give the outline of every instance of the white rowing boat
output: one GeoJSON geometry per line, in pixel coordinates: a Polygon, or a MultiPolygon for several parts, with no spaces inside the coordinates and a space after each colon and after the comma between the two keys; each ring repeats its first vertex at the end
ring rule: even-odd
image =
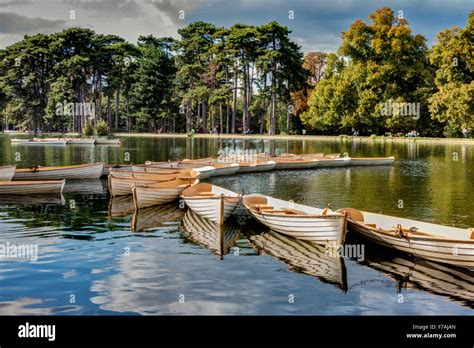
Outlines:
{"type": "Polygon", "coordinates": [[[137,183],[132,187],[132,191],[134,199],[135,209],[139,209],[153,206],[171,202],[178,199],[181,193],[189,186],[198,184],[200,180],[193,177],[186,178],[184,177],[179,177],[179,178],[165,182],[145,184],[141,183],[137,183]]]}
{"type": "Polygon", "coordinates": [[[351,160],[350,165],[353,166],[365,166],[384,165],[390,165],[394,163],[395,159],[396,158],[392,156],[390,157],[351,157],[351,160]]]}
{"type": "Polygon", "coordinates": [[[77,165],[62,166],[46,167],[39,167],[23,169],[17,169],[13,178],[13,180],[60,180],[65,179],[69,180],[80,179],[98,179],[102,176],[104,164],[101,162],[98,163],[77,165]]]}
{"type": "Polygon", "coordinates": [[[241,194],[236,193],[218,186],[205,183],[201,183],[190,187],[183,191],[181,195],[187,206],[196,213],[201,216],[216,223],[221,224],[228,218],[239,202],[241,198],[241,194]]]}
{"type": "Polygon", "coordinates": [[[186,159],[181,162],[185,164],[190,163],[195,165],[210,166],[214,167],[214,173],[210,176],[223,176],[232,175],[238,172],[240,167],[239,163],[221,163],[215,160],[209,159],[204,159],[192,160],[186,159]]]}
{"type": "Polygon", "coordinates": [[[108,176],[110,172],[111,169],[129,170],[132,170],[132,165],[129,165],[126,164],[122,165],[104,165],[102,176],[108,176]]]}
{"type": "Polygon", "coordinates": [[[345,264],[343,259],[340,255],[335,256],[324,246],[306,241],[290,237],[283,234],[268,230],[263,233],[245,232],[251,244],[260,254],[272,256],[285,263],[289,266],[288,270],[294,272],[301,273],[316,277],[320,281],[338,286],[343,292],[347,292],[348,288],[347,283],[347,274],[345,264]]]}
{"type": "Polygon", "coordinates": [[[336,158],[326,157],[321,157],[323,158],[318,158],[319,163],[318,167],[342,167],[349,166],[351,163],[351,158],[349,157],[336,158]]]}
{"type": "Polygon", "coordinates": [[[242,202],[244,206],[251,215],[263,224],[273,230],[290,236],[296,238],[322,244],[332,243],[336,247],[344,243],[346,232],[346,216],[342,213],[334,212],[327,208],[321,209],[282,200],[271,197],[258,194],[244,195],[242,202]]]}
{"type": "Polygon", "coordinates": [[[102,181],[99,179],[86,179],[82,180],[68,180],[65,187],[63,192],[66,193],[84,194],[93,195],[100,195],[104,194],[104,187],[102,181]]]}
{"type": "Polygon", "coordinates": [[[274,168],[278,170],[295,169],[308,169],[317,167],[319,164],[319,160],[315,158],[305,158],[300,156],[290,157],[283,157],[277,156],[279,157],[268,157],[263,159],[276,162],[275,166],[274,168]]]}
{"type": "MultiPolygon", "coordinates": [[[[118,196],[129,195],[133,195],[132,187],[137,184],[150,184],[169,181],[174,180],[183,175],[186,176],[186,173],[158,174],[150,174],[142,172],[131,172],[123,171],[126,173],[122,173],[121,171],[110,171],[108,182],[110,195],[114,197],[118,196]],[[144,175],[143,177],[140,175],[144,175]]],[[[195,178],[200,174],[193,171],[189,171],[188,174],[195,178]]]]}
{"type": "Polygon", "coordinates": [[[11,181],[15,173],[16,167],[16,165],[11,165],[7,166],[1,166],[0,169],[0,181],[11,181]]]}
{"type": "Polygon", "coordinates": [[[344,208],[337,211],[346,213],[348,216],[349,228],[360,234],[371,241],[384,246],[411,254],[418,257],[438,262],[474,269],[474,229],[470,228],[466,229],[452,227],[379,214],[370,213],[350,208],[344,208]]]}
{"type": "Polygon", "coordinates": [[[222,226],[197,214],[191,210],[187,210],[182,221],[182,230],[192,242],[196,243],[210,250],[214,254],[223,258],[224,255],[228,254],[240,236],[240,226],[227,220],[222,226]]]}
{"type": "Polygon", "coordinates": [[[182,161],[158,162],[153,162],[147,161],[144,166],[153,170],[156,169],[166,168],[177,169],[191,169],[201,173],[200,179],[206,179],[213,175],[215,171],[215,167],[206,165],[206,166],[197,165],[192,163],[186,163],[182,161]]]}
{"type": "Polygon", "coordinates": [[[201,174],[191,169],[182,170],[178,170],[146,171],[135,171],[119,169],[111,169],[109,175],[118,178],[129,178],[148,179],[156,177],[158,179],[164,176],[176,176],[174,177],[181,175],[193,175],[199,178],[201,174]]]}
{"type": "Polygon", "coordinates": [[[267,160],[269,161],[263,160],[256,160],[258,161],[242,162],[239,163],[240,167],[238,172],[241,173],[258,172],[269,171],[274,169],[276,165],[276,161],[267,160]]]}
{"type": "Polygon", "coordinates": [[[10,181],[4,181],[0,182],[0,195],[34,195],[43,194],[58,193],[62,193],[66,182],[64,179],[60,181],[24,181],[20,182],[10,181]]]}

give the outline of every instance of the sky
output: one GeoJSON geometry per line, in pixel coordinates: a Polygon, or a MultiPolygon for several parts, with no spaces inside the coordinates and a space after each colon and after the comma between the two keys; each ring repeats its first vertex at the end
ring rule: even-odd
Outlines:
{"type": "Polygon", "coordinates": [[[216,25],[229,27],[237,22],[258,25],[276,20],[292,30],[291,37],[299,43],[305,53],[312,51],[336,52],[341,42],[341,32],[346,31],[355,20],[360,19],[368,22],[367,16],[377,8],[388,6],[397,14],[401,11],[403,16],[407,20],[414,34],[423,34],[427,39],[427,44],[431,47],[437,33],[446,28],[457,26],[462,27],[466,25],[469,12],[474,10],[474,0],[290,0],[125,0],[0,0],[0,49],[23,39],[24,35],[58,32],[66,28],[78,26],[94,29],[98,33],[119,35],[134,44],[140,35],[147,35],[179,37],[177,30],[192,22],[202,20],[216,25]]]}

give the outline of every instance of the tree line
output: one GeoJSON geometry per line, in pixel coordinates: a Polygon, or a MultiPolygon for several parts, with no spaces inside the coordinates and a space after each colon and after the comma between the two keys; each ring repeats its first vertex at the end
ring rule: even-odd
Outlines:
{"type": "Polygon", "coordinates": [[[98,34],[88,28],[70,28],[58,33],[32,35],[0,51],[0,115],[4,129],[81,132],[101,122],[111,131],[148,132],[286,133],[341,134],[356,131],[368,134],[397,133],[417,129],[424,135],[454,134],[465,128],[474,127],[473,107],[474,81],[473,53],[474,13],[470,13],[467,27],[448,29],[438,34],[436,44],[428,50],[424,36],[413,35],[407,21],[388,8],[382,8],[369,15],[370,25],[358,19],[342,34],[343,42],[337,53],[311,52],[304,56],[299,45],[290,39],[291,30],[275,21],[258,26],[237,23],[230,28],[220,27],[204,22],[194,22],[178,31],[179,39],[141,36],[135,45],[115,35],[98,34]]]}

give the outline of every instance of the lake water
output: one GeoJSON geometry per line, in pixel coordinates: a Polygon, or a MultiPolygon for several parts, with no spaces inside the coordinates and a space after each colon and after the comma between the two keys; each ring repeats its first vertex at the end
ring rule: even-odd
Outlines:
{"type": "MultiPolygon", "coordinates": [[[[225,240],[221,245],[217,231],[190,212],[186,212],[173,204],[134,212],[130,199],[109,200],[106,180],[68,182],[63,197],[29,197],[19,200],[0,198],[0,245],[38,245],[38,259],[0,259],[0,314],[49,314],[54,315],[133,314],[280,314],[353,315],[376,314],[451,314],[472,315],[474,306],[474,273],[405,256],[364,242],[349,233],[349,244],[364,246],[364,259],[330,258],[319,248],[266,230],[254,222],[240,207],[223,230],[225,240]]],[[[387,167],[357,167],[245,174],[216,178],[208,181],[235,191],[256,192],[319,207],[331,204],[334,208],[349,207],[460,227],[474,226],[474,197],[473,147],[466,145],[437,145],[410,143],[254,140],[229,140],[186,138],[124,138],[121,147],[105,146],[30,147],[10,144],[9,136],[0,136],[0,165],[17,163],[20,168],[38,165],[59,165],[103,161],[110,164],[211,156],[224,148],[297,153],[347,153],[351,156],[396,156],[395,165],[387,167]]]]}

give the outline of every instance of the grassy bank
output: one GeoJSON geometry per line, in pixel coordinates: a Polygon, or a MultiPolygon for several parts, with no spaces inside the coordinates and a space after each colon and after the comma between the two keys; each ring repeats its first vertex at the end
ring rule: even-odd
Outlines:
{"type": "MultiPolygon", "coordinates": [[[[233,134],[222,134],[218,135],[212,134],[193,134],[192,138],[227,139],[252,139],[275,140],[290,140],[303,141],[301,140],[318,141],[349,142],[410,142],[424,143],[443,144],[474,144],[474,138],[439,138],[423,137],[409,138],[405,137],[365,136],[359,136],[355,137],[346,135],[338,136],[312,135],[279,135],[255,134],[251,135],[233,134]]],[[[178,133],[122,133],[121,132],[110,135],[118,137],[141,137],[164,138],[188,138],[188,134],[178,133]]],[[[59,137],[80,136],[80,133],[43,133],[41,136],[59,137]]],[[[12,137],[19,135],[27,135],[30,133],[4,133],[0,132],[0,134],[9,135],[12,137]]]]}

